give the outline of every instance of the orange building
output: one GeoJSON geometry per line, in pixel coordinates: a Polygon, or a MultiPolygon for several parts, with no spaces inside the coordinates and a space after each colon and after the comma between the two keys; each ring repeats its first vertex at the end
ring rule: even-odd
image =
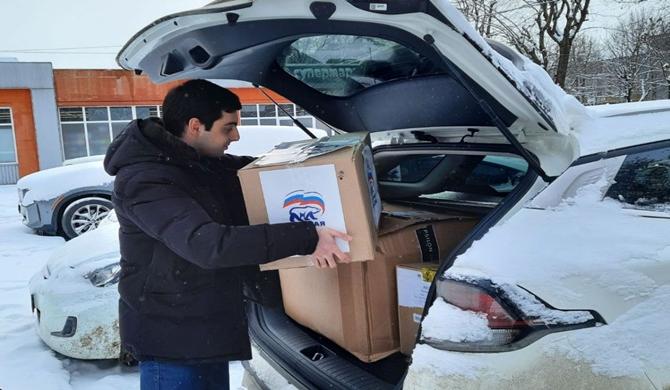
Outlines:
{"type": "MultiPolygon", "coordinates": [[[[71,69],[53,70],[50,63],[0,62],[0,184],[14,184],[18,178],[39,170],[62,165],[64,160],[103,154],[114,136],[123,129],[130,120],[152,116],[160,116],[162,99],[168,90],[178,83],[154,84],[146,77],[122,70],[85,70],[71,69]]],[[[242,125],[292,125],[292,121],[258,89],[241,82],[219,82],[234,91],[243,100],[242,125]]],[[[284,98],[270,91],[266,91],[281,107],[309,127],[321,127],[316,119],[284,98]]]]}

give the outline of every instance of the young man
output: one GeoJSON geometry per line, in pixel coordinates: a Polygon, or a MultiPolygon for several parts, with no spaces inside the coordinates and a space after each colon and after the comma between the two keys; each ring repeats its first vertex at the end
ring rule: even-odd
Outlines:
{"type": "Polygon", "coordinates": [[[251,162],[251,158],[224,154],[230,143],[239,140],[238,124],[241,105],[238,97],[228,90],[203,80],[192,80],[170,90],[163,103],[163,122],[157,118],[133,121],[110,145],[104,163],[107,173],[116,176],[113,201],[120,225],[121,274],[119,310],[122,347],[140,361],[141,389],[228,389],[228,361],[251,359],[244,304],[242,279],[253,266],[292,255],[312,255],[318,267],[335,266],[335,258],[346,263],[350,258],[338,249],[334,238],[351,239],[348,235],[329,229],[317,229],[310,223],[269,224],[249,226],[236,170],[251,162]]]}

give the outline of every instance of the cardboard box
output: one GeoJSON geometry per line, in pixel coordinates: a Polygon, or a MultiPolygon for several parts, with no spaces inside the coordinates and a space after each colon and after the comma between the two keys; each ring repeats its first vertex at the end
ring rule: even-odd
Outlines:
{"type": "MultiPolygon", "coordinates": [[[[368,133],[353,133],[317,139],[282,144],[238,172],[241,183],[250,224],[308,221],[320,226],[327,226],[347,233],[353,237],[351,244],[339,239],[338,244],[343,251],[349,253],[354,262],[371,260],[374,256],[378,224],[382,207],[379,193],[368,133]]],[[[294,256],[263,265],[262,270],[312,266],[310,256],[294,256]]]]}
{"type": "Polygon", "coordinates": [[[415,263],[424,259],[430,261],[444,257],[463,239],[476,223],[476,219],[455,215],[441,215],[417,212],[402,212],[397,214],[383,214],[374,259],[368,262],[341,264],[335,269],[319,269],[313,268],[285,269],[279,270],[285,312],[294,320],[328,338],[365,362],[377,361],[399,350],[400,346],[398,322],[395,266],[405,263],[415,263]]]}
{"type": "Polygon", "coordinates": [[[415,346],[417,334],[421,320],[425,303],[429,289],[439,265],[436,263],[415,263],[411,264],[401,264],[396,267],[398,307],[398,315],[400,339],[400,353],[410,356],[415,346]]]}

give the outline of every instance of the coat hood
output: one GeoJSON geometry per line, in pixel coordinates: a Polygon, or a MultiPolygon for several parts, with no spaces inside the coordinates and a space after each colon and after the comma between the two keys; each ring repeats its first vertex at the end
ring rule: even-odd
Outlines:
{"type": "Polygon", "coordinates": [[[134,120],[116,137],[108,149],[104,161],[105,171],[112,176],[116,175],[122,167],[143,162],[158,162],[179,165],[184,165],[191,161],[198,161],[200,157],[196,150],[179,139],[165,129],[162,121],[158,118],[134,120]]]}

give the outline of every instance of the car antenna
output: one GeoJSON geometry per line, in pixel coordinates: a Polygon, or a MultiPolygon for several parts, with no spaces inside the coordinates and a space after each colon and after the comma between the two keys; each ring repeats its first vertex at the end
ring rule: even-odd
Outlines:
{"type": "Polygon", "coordinates": [[[472,128],[468,128],[467,131],[471,134],[467,134],[462,137],[460,141],[460,143],[465,143],[465,139],[468,137],[474,137],[477,132],[478,134],[479,130],[480,129],[472,128]]]}
{"type": "Polygon", "coordinates": [[[285,114],[292,120],[294,124],[298,127],[310,137],[314,139],[314,138],[318,138],[311,131],[300,122],[294,118],[291,114],[282,107],[268,94],[257,84],[253,83],[251,84],[260,91],[285,114]]]}

